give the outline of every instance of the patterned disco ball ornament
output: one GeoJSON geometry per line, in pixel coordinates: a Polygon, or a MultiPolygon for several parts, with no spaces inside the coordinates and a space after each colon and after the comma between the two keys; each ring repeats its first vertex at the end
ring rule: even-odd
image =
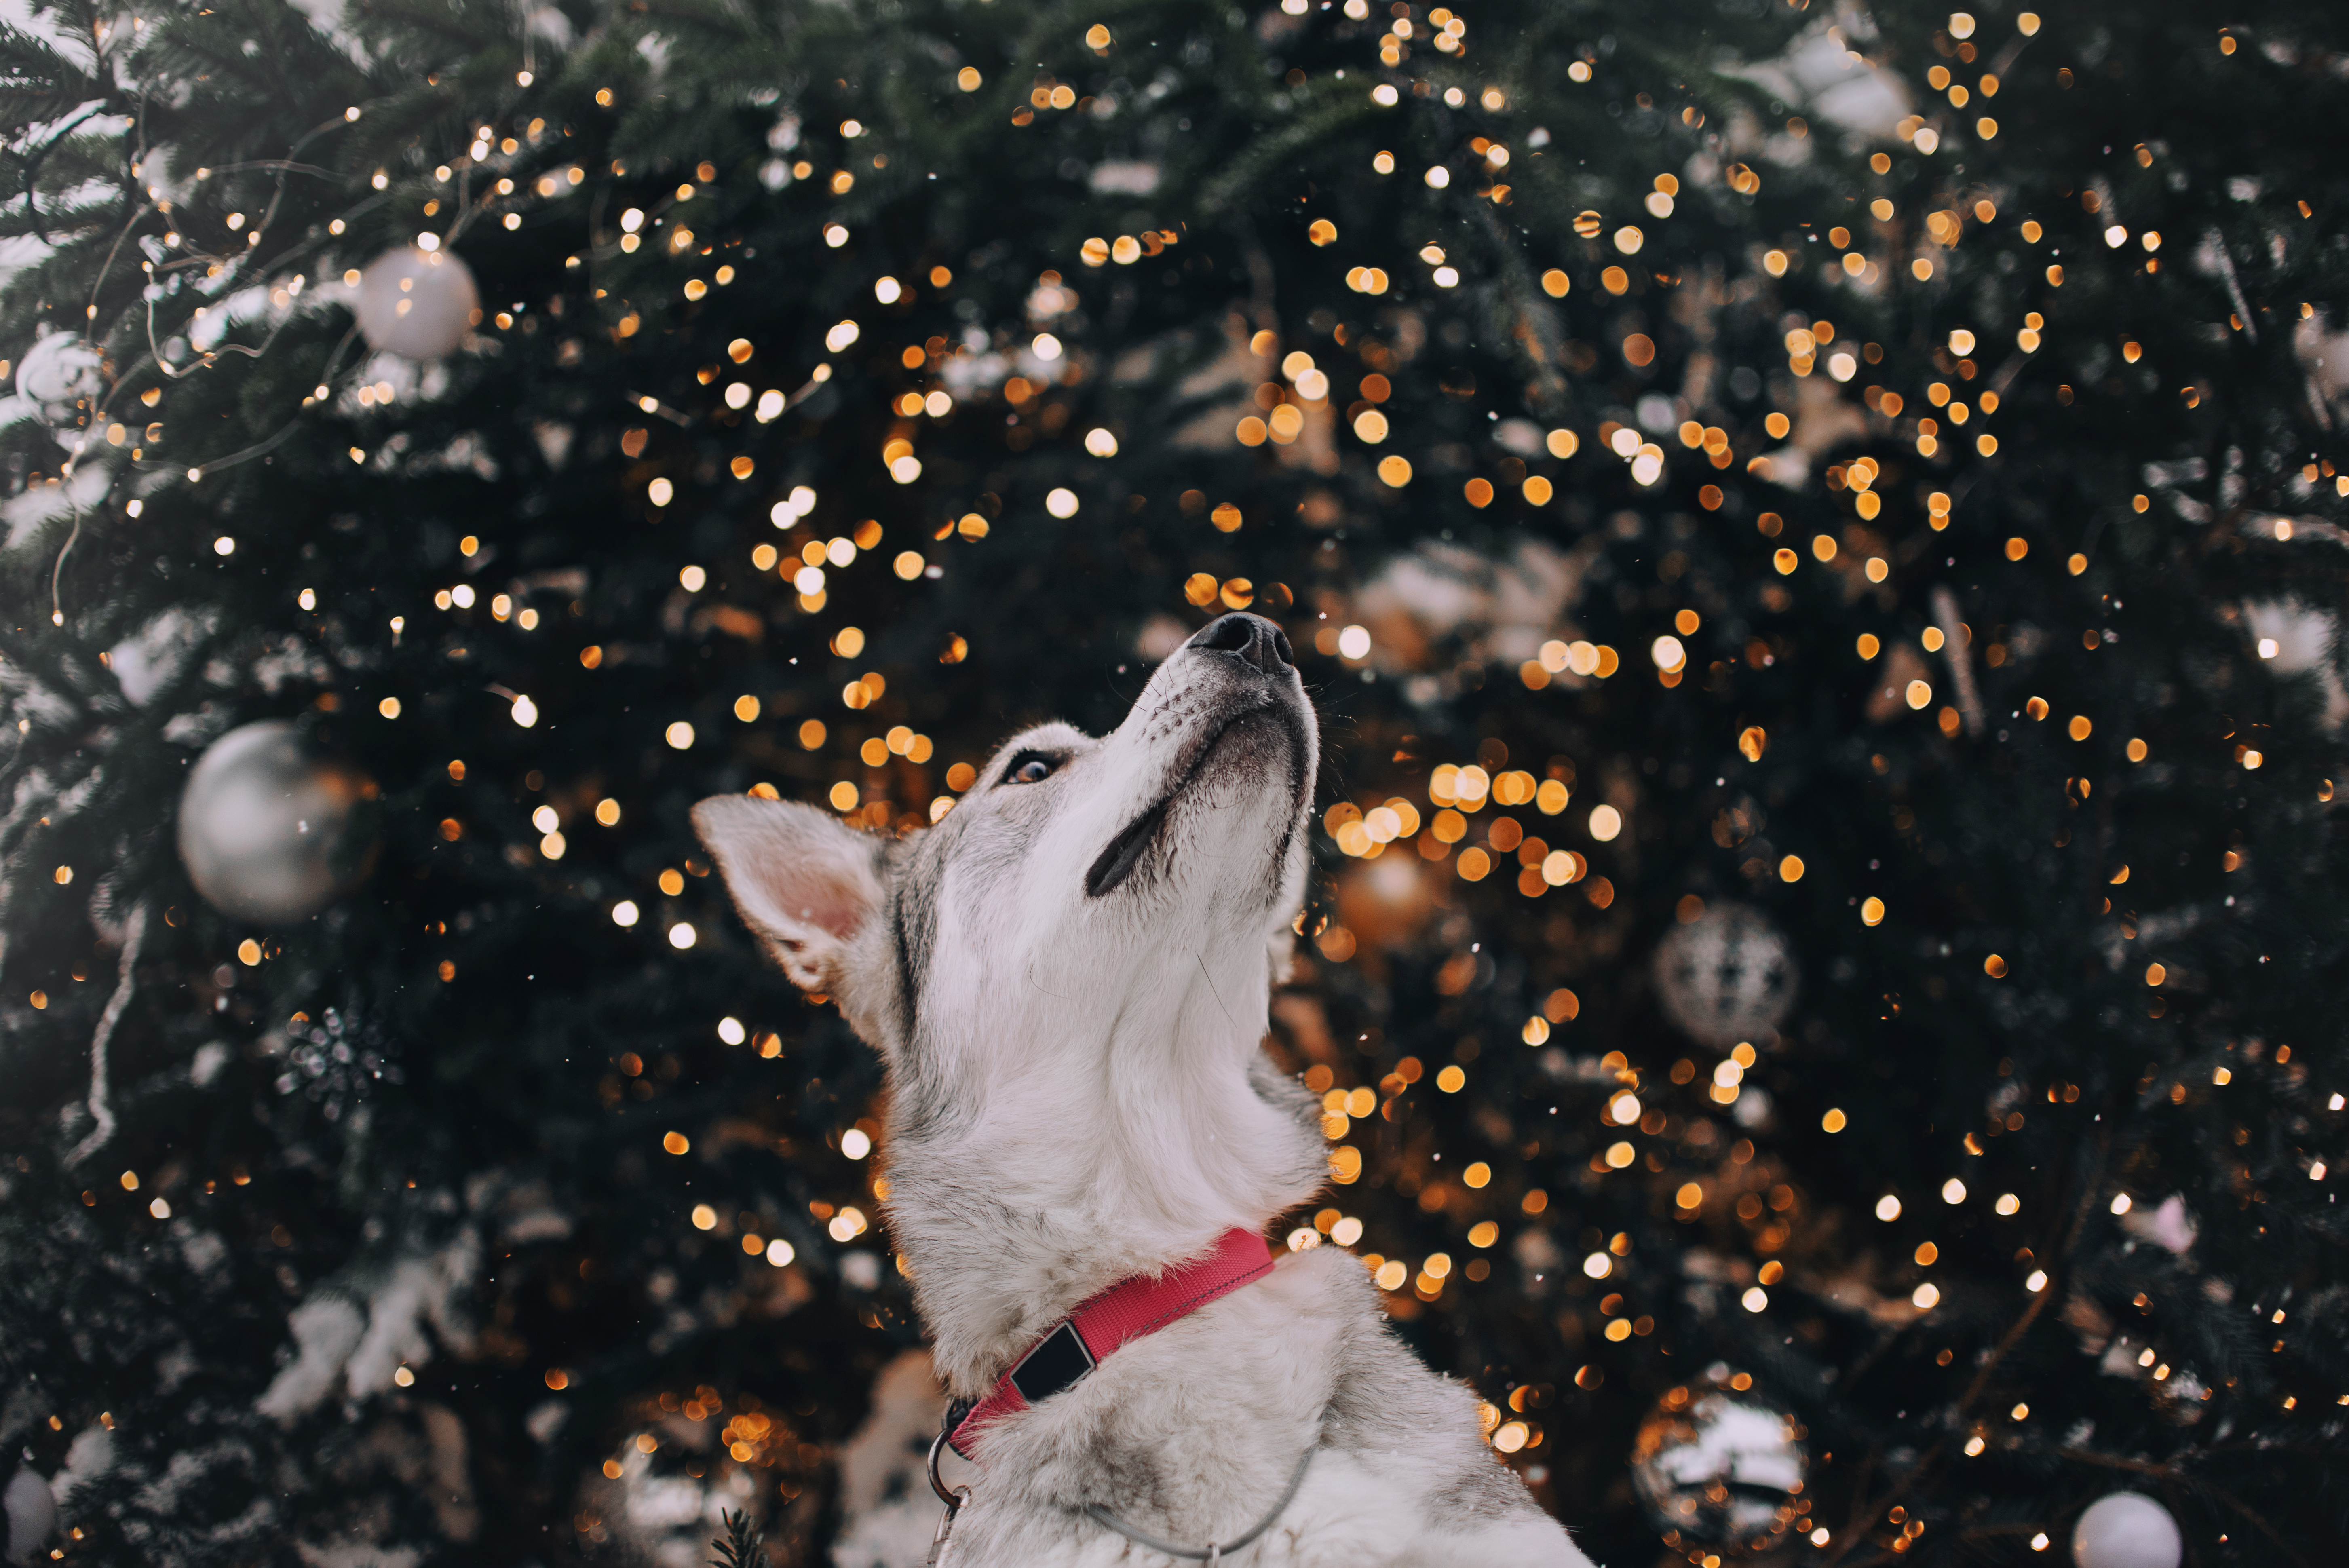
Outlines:
{"type": "Polygon", "coordinates": [[[36,411],[42,421],[54,428],[76,425],[86,407],[94,407],[106,390],[104,362],[99,351],[78,333],[60,331],[41,337],[23,356],[16,372],[17,394],[36,411]]]}
{"type": "Polygon", "coordinates": [[[233,918],[269,924],[296,922],[317,913],[366,877],[377,849],[376,784],[354,768],[311,753],[295,725],[272,719],[242,726],[215,740],[191,771],[181,802],[178,846],[192,883],[208,903],[233,918]]]}
{"type": "Polygon", "coordinates": [[[467,265],[451,253],[400,246],[378,256],[363,272],[357,288],[356,313],[361,333],[372,348],[419,361],[439,359],[456,350],[481,313],[477,286],[467,265]]]}
{"type": "Polygon", "coordinates": [[[2124,1491],[2105,1496],[2085,1511],[2076,1522],[2071,1545],[2076,1568],[2178,1568],[2182,1557],[2182,1536],[2177,1522],[2162,1504],[2141,1493],[2124,1491]]]}
{"type": "Polygon", "coordinates": [[[1784,934],[1761,913],[1743,904],[1723,903],[1706,908],[1692,923],[1676,928],[1658,947],[1653,964],[1659,1000],[1668,1018],[1692,1038],[1723,1052],[1743,1041],[1767,1046],[1793,1006],[1798,988],[1795,956],[1784,934]]]}
{"type": "Polygon", "coordinates": [[[1808,1465],[1800,1427],[1790,1416],[1722,1388],[1671,1389],[1639,1428],[1631,1460],[1631,1480],[1652,1523],[1674,1549],[1757,1550],[1779,1544],[1804,1522],[1809,1504],[1802,1496],[1808,1465]]]}

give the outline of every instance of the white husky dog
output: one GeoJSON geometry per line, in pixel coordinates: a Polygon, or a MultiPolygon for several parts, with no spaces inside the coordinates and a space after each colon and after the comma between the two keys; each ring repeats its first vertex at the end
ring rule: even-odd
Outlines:
{"type": "Polygon", "coordinates": [[[857,832],[819,809],[741,796],[703,801],[694,820],[743,915],[800,987],[833,999],[888,1067],[889,1235],[904,1258],[947,1393],[997,1415],[957,1446],[978,1463],[945,1549],[956,1568],[1056,1568],[1221,1559],[1243,1541],[1265,1565],[1543,1564],[1588,1568],[1588,1560],[1482,1442],[1474,1395],[1421,1365],[1387,1332],[1375,1289],[1353,1256],[1331,1246],[1265,1260],[1261,1237],[1276,1217],[1312,1199],[1329,1171],[1313,1097],[1276,1072],[1262,1051],[1269,998],[1302,898],[1318,745],[1314,714],[1281,631],[1253,614],[1213,622],[1158,668],[1123,725],[1102,739],[1055,722],[1014,737],[936,826],[895,840],[857,832]],[[1094,1300],[1144,1302],[1157,1331],[1071,1350],[1067,1319],[1094,1300]],[[1236,1233],[1257,1274],[1195,1310],[1159,1313],[1171,1281],[1230,1255],[1236,1233]],[[1005,1408],[998,1387],[1031,1351],[1030,1371],[1059,1353],[1061,1367],[1005,1408]]]}

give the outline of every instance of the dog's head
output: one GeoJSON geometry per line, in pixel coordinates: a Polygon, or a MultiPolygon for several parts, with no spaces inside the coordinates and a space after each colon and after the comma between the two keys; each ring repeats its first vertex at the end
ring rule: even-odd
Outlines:
{"type": "Polygon", "coordinates": [[[698,805],[693,818],[741,913],[799,986],[837,998],[849,1020],[905,1075],[919,1078],[966,1042],[1060,1052],[1164,1025],[1171,1034],[1214,1029],[1212,1018],[1192,1018],[1203,997],[1252,1048],[1261,1035],[1271,968],[1302,895],[1318,746],[1314,717],[1284,634],[1262,618],[1236,613],[1211,623],[1159,667],[1119,728],[1097,739],[1062,723],[1041,725],[1007,741],[944,820],[899,841],[855,831],[817,808],[734,795],[698,805]]]}

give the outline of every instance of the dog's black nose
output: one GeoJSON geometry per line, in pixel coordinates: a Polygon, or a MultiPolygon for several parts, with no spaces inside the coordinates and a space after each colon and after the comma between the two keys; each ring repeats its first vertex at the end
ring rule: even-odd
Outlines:
{"type": "Polygon", "coordinates": [[[1193,636],[1187,645],[1235,654],[1269,676],[1293,666],[1293,657],[1289,641],[1278,627],[1265,618],[1247,613],[1235,613],[1219,617],[1193,636]]]}

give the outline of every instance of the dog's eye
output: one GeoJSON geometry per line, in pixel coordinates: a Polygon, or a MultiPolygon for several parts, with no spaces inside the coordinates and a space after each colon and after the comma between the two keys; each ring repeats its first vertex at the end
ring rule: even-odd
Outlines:
{"type": "Polygon", "coordinates": [[[1049,777],[1055,769],[1056,765],[1051,759],[1039,756],[1030,756],[1016,761],[1005,777],[1005,782],[1023,784],[1038,782],[1049,777]]]}

